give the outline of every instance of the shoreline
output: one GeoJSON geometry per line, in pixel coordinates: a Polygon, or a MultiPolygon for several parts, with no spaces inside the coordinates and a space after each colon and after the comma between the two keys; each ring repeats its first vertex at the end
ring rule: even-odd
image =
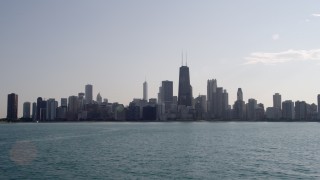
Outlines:
{"type": "Polygon", "coordinates": [[[282,120],[270,121],[250,121],[242,120],[244,121],[234,120],[178,120],[158,121],[151,121],[145,120],[134,121],[126,120],[122,121],[110,120],[98,121],[100,120],[91,120],[87,121],[41,121],[37,122],[33,121],[29,122],[21,121],[0,121],[0,124],[9,124],[14,123],[12,124],[21,123],[35,123],[35,124],[39,123],[43,124],[44,123],[106,123],[110,122],[115,123],[170,123],[183,122],[187,123],[202,122],[223,123],[235,122],[236,123],[246,123],[250,122],[254,123],[277,122],[295,123],[299,122],[303,123],[304,122],[319,122],[320,124],[320,121],[313,120],[297,121],[299,120],[289,121],[282,120]]]}

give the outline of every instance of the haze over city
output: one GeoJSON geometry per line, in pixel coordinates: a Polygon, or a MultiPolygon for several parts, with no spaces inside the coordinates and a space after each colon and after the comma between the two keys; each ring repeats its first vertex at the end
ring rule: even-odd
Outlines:
{"type": "Polygon", "coordinates": [[[188,53],[188,65],[190,69],[190,77],[194,98],[199,94],[206,95],[208,79],[217,79],[218,85],[228,90],[230,105],[237,99],[237,88],[242,87],[244,101],[253,98],[267,106],[272,106],[272,95],[279,92],[282,96],[282,100],[303,100],[309,103],[316,103],[320,88],[315,78],[320,75],[320,38],[318,34],[320,27],[320,1],[314,1],[205,1],[180,1],[0,1],[0,20],[1,24],[0,35],[0,80],[1,84],[0,95],[0,117],[6,117],[7,94],[16,92],[19,96],[19,117],[22,113],[22,103],[26,101],[35,102],[37,97],[61,99],[84,91],[84,86],[89,83],[93,85],[93,98],[99,93],[110,101],[122,103],[126,105],[134,98],[142,98],[142,84],[146,78],[148,82],[149,98],[157,98],[158,89],[164,79],[173,81],[174,95],[178,94],[179,67],[181,66],[181,52],[188,53]]]}

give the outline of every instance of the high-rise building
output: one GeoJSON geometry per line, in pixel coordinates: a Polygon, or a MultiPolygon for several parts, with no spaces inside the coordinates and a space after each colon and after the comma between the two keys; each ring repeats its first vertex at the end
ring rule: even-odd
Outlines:
{"type": "Polygon", "coordinates": [[[31,114],[31,110],[30,112],[31,107],[31,103],[29,102],[24,102],[23,107],[23,118],[31,118],[31,115],[30,117],[31,114]]]}
{"type": "Polygon", "coordinates": [[[148,85],[146,81],[143,83],[143,100],[148,100],[148,85]]]}
{"type": "Polygon", "coordinates": [[[318,119],[320,119],[320,95],[319,93],[317,97],[318,111],[318,119]]]}
{"type": "Polygon", "coordinates": [[[93,86],[89,84],[88,83],[85,87],[85,100],[86,104],[92,104],[93,100],[93,86]]]}
{"type": "Polygon", "coordinates": [[[67,119],[70,120],[75,120],[77,119],[78,109],[78,97],[76,96],[69,96],[68,101],[68,108],[67,119]]]}
{"type": "Polygon", "coordinates": [[[256,114],[257,104],[257,100],[253,99],[249,99],[248,101],[247,108],[247,120],[252,120],[250,121],[255,120],[256,120],[256,114]]]}
{"type": "Polygon", "coordinates": [[[100,91],[97,95],[96,100],[98,104],[102,104],[102,97],[100,93],[100,91]]]}
{"type": "Polygon", "coordinates": [[[282,103],[282,118],[289,120],[293,120],[295,118],[294,115],[295,115],[294,108],[294,102],[291,101],[291,100],[287,100],[283,102],[282,103]]]}
{"type": "Polygon", "coordinates": [[[216,79],[212,79],[207,81],[207,110],[210,115],[213,116],[215,111],[215,102],[214,104],[215,99],[214,96],[216,92],[217,88],[217,81],[216,79]]]}
{"type": "Polygon", "coordinates": [[[161,101],[165,106],[165,110],[167,113],[171,107],[173,103],[173,82],[171,81],[165,80],[167,81],[162,81],[161,94],[161,101]]]}
{"type": "Polygon", "coordinates": [[[47,102],[47,106],[46,104],[47,108],[46,115],[46,120],[47,120],[51,121],[56,119],[56,110],[58,106],[58,102],[56,101],[54,100],[56,99],[48,99],[47,102]]]}
{"type": "Polygon", "coordinates": [[[187,66],[181,66],[180,68],[179,77],[179,81],[178,98],[178,105],[191,106],[192,106],[192,98],[193,100],[192,93],[192,88],[190,84],[190,80],[189,67],[187,66]]]}
{"type": "Polygon", "coordinates": [[[47,101],[46,100],[42,100],[40,106],[40,120],[43,121],[47,120],[47,114],[46,116],[47,112],[47,101]]]}
{"type": "Polygon", "coordinates": [[[237,100],[239,100],[243,101],[243,96],[242,89],[240,88],[238,88],[237,95],[237,100]]]}
{"type": "Polygon", "coordinates": [[[41,111],[42,103],[42,99],[43,98],[39,97],[37,99],[37,109],[36,118],[37,116],[36,120],[40,120],[41,118],[41,111]]]}
{"type": "Polygon", "coordinates": [[[218,87],[216,91],[216,93],[214,93],[215,101],[214,99],[215,109],[215,118],[222,118],[223,112],[223,89],[222,87],[218,87]]]}
{"type": "Polygon", "coordinates": [[[67,107],[68,103],[66,102],[68,102],[67,98],[61,98],[61,107],[67,107]]]}
{"type": "Polygon", "coordinates": [[[307,103],[304,101],[296,101],[295,104],[295,119],[298,120],[306,120],[307,118],[307,103]]]}
{"type": "Polygon", "coordinates": [[[227,90],[224,90],[222,100],[223,104],[222,107],[223,105],[223,110],[227,110],[229,107],[229,100],[227,90]]]}
{"type": "Polygon", "coordinates": [[[35,102],[33,102],[32,107],[32,119],[35,120],[36,120],[37,116],[37,103],[35,102]]]}
{"type": "Polygon", "coordinates": [[[243,100],[243,94],[241,88],[238,88],[237,95],[237,101],[235,101],[235,103],[233,107],[233,114],[234,112],[233,116],[235,119],[244,120],[245,118],[245,102],[243,100]]]}
{"type": "Polygon", "coordinates": [[[18,115],[18,95],[13,93],[9,94],[8,93],[7,108],[7,119],[12,120],[17,120],[18,118],[17,113],[18,115]]]}
{"type": "Polygon", "coordinates": [[[273,107],[275,108],[279,108],[281,111],[281,102],[282,104],[281,99],[281,95],[279,93],[275,93],[273,96],[273,107]]]}
{"type": "Polygon", "coordinates": [[[85,93],[80,92],[79,94],[78,92],[78,109],[79,111],[83,111],[85,108],[85,93]]]}

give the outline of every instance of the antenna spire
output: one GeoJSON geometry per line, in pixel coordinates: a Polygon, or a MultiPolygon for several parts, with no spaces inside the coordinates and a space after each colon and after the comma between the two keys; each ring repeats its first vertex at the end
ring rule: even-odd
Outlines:
{"type": "Polygon", "coordinates": [[[182,51],[182,55],[181,53],[182,57],[182,61],[181,65],[183,66],[183,49],[182,51]]]}
{"type": "Polygon", "coordinates": [[[188,60],[187,55],[187,51],[186,53],[186,65],[187,67],[188,60]]]}

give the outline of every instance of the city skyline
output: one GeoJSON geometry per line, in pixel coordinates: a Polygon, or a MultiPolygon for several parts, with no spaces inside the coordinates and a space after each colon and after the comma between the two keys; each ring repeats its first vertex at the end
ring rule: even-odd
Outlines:
{"type": "MultiPolygon", "coordinates": [[[[95,102],[93,99],[93,85],[89,84],[85,85],[85,93],[79,92],[78,96],[70,95],[68,99],[61,96],[60,107],[58,101],[54,98],[47,99],[38,97],[36,102],[33,103],[31,116],[31,102],[23,102],[23,121],[52,121],[99,120],[158,120],[162,121],[173,120],[241,120],[254,121],[268,120],[287,120],[312,121],[320,119],[320,114],[319,110],[320,102],[320,94],[317,95],[317,104],[304,101],[281,100],[282,95],[278,93],[273,94],[273,106],[265,108],[265,105],[253,98],[249,98],[247,102],[243,100],[243,93],[240,87],[237,91],[237,100],[233,103],[229,101],[229,96],[227,90],[222,87],[219,87],[216,79],[211,79],[207,80],[207,95],[203,95],[193,96],[192,89],[190,82],[190,74],[188,65],[183,63],[183,55],[182,58],[182,64],[179,70],[179,83],[178,96],[173,96],[173,81],[164,80],[159,88],[158,98],[147,98],[147,93],[148,89],[146,79],[143,83],[142,90],[142,97],[133,99],[127,106],[117,102],[110,102],[106,97],[102,102],[102,96],[98,93],[95,102]]],[[[20,118],[18,114],[18,94],[10,93],[7,99],[7,120],[16,120],[20,118]]]]}
{"type": "Polygon", "coordinates": [[[253,98],[267,107],[272,107],[272,96],[276,93],[282,94],[282,100],[303,100],[309,103],[317,103],[316,97],[320,90],[315,78],[320,75],[319,66],[320,56],[318,30],[320,26],[320,2],[311,0],[302,2],[282,1],[244,1],[240,2],[228,1],[219,2],[211,1],[196,2],[190,1],[156,1],[152,2],[144,1],[132,2],[128,1],[88,2],[84,1],[52,2],[26,1],[0,1],[0,19],[2,26],[0,36],[1,60],[0,73],[0,117],[6,117],[7,94],[14,93],[19,94],[19,117],[22,116],[23,102],[35,102],[38,97],[58,99],[83,92],[84,84],[93,84],[93,98],[99,93],[104,98],[127,105],[134,98],[142,98],[141,84],[144,78],[148,76],[148,98],[157,98],[158,88],[164,80],[173,81],[173,95],[178,96],[178,82],[179,74],[177,70],[181,62],[180,51],[188,52],[188,65],[190,69],[190,79],[194,97],[199,94],[206,95],[207,79],[217,79],[219,85],[228,90],[230,105],[236,100],[238,87],[242,88],[244,101],[253,98]]]}

